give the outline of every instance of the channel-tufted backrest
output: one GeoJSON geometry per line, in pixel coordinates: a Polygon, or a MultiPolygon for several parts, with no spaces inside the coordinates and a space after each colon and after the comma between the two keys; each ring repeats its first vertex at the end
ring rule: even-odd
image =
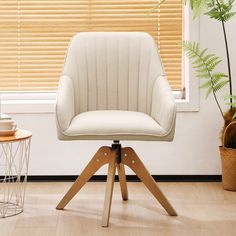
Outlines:
{"type": "Polygon", "coordinates": [[[74,87],[75,101],[75,110],[76,114],[83,112],[94,110],[126,110],[143,112],[150,114],[151,104],[152,90],[154,82],[159,76],[164,74],[162,66],[156,46],[152,37],[146,33],[136,32],[87,32],[76,34],[70,43],[62,75],[65,75],[71,78],[74,87]]]}

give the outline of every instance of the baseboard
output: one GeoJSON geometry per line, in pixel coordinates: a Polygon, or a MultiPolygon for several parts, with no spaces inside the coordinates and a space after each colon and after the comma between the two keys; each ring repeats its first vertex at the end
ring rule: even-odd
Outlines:
{"type": "MultiPolygon", "coordinates": [[[[221,180],[221,175],[152,175],[155,180],[159,182],[220,182],[221,180]]],[[[73,182],[79,176],[71,175],[31,175],[27,177],[28,181],[29,182],[73,182]]],[[[105,182],[106,180],[106,175],[95,175],[89,180],[92,182],[105,182]]],[[[134,175],[127,175],[127,181],[130,182],[138,182],[140,181],[138,177],[134,175]]],[[[116,176],[115,180],[118,181],[118,176],[116,176]]]]}

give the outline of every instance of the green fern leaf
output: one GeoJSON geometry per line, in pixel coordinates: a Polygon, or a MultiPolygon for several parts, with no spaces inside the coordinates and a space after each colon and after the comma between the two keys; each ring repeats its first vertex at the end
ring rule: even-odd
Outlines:
{"type": "Polygon", "coordinates": [[[209,11],[205,12],[205,15],[207,15],[211,18],[222,22],[225,22],[231,19],[235,14],[235,12],[232,12],[232,11],[234,0],[229,0],[225,2],[226,1],[220,0],[219,1],[209,0],[211,1],[207,4],[208,6],[209,11]]]}
{"type": "Polygon", "coordinates": [[[205,72],[206,73],[197,73],[196,76],[201,79],[206,79],[210,78],[210,77],[209,73],[205,72]]]}
{"type": "Polygon", "coordinates": [[[206,52],[208,49],[206,48],[204,49],[203,49],[199,55],[201,57],[203,57],[206,52]]]}
{"type": "Polygon", "coordinates": [[[206,68],[205,67],[203,68],[196,68],[195,72],[196,70],[196,73],[207,73],[209,75],[207,72],[206,68]]]}
{"type": "MultiPolygon", "coordinates": [[[[211,78],[206,82],[201,85],[200,88],[204,88],[206,89],[210,87],[213,87],[214,91],[216,90],[214,89],[217,84],[221,82],[222,78],[228,77],[225,74],[221,73],[215,73],[211,76],[213,77],[211,78]]],[[[209,74],[208,77],[209,79],[209,74]]],[[[227,81],[229,82],[228,79],[227,81]]]]}
{"type": "Polygon", "coordinates": [[[226,81],[222,81],[219,83],[215,85],[209,87],[206,93],[206,96],[204,97],[208,98],[210,94],[214,91],[216,93],[217,92],[226,85],[229,81],[228,80],[226,81]]]}
{"type": "Polygon", "coordinates": [[[229,77],[225,74],[220,72],[215,72],[217,73],[213,73],[212,76],[214,78],[227,78],[229,77]]]}
{"type": "Polygon", "coordinates": [[[224,99],[225,100],[231,99],[236,100],[236,95],[226,95],[224,99]]]}
{"type": "Polygon", "coordinates": [[[200,64],[193,66],[191,66],[195,69],[201,69],[205,68],[207,72],[208,70],[207,71],[206,66],[204,63],[200,63],[200,64]]]}
{"type": "Polygon", "coordinates": [[[216,92],[220,90],[222,88],[228,83],[229,83],[229,80],[223,80],[225,81],[221,81],[213,86],[214,93],[215,92],[216,92]]]}
{"type": "Polygon", "coordinates": [[[236,102],[231,103],[229,102],[230,103],[225,103],[225,104],[233,107],[234,109],[236,106],[236,102]]]}
{"type": "Polygon", "coordinates": [[[186,2],[189,2],[192,10],[193,10],[194,16],[195,19],[197,17],[206,9],[207,5],[207,1],[205,0],[186,0],[186,2]]]}
{"type": "Polygon", "coordinates": [[[213,91],[213,87],[209,87],[206,93],[205,98],[207,99],[209,96],[213,91]]]}
{"type": "Polygon", "coordinates": [[[229,21],[236,13],[236,12],[230,12],[232,13],[228,13],[224,15],[224,22],[229,21]]]}
{"type": "Polygon", "coordinates": [[[191,59],[193,60],[193,69],[194,67],[196,73],[196,77],[201,78],[199,79],[204,79],[205,81],[200,87],[200,88],[207,89],[206,94],[206,99],[210,94],[211,92],[215,93],[225,86],[229,81],[228,76],[221,72],[216,72],[212,73],[215,69],[216,67],[221,61],[217,55],[213,54],[205,54],[207,53],[207,49],[200,50],[199,45],[198,43],[186,41],[182,43],[182,46],[186,52],[187,56],[191,59]]]}
{"type": "Polygon", "coordinates": [[[215,54],[207,54],[209,55],[204,55],[206,56],[202,57],[202,59],[205,63],[211,58],[215,56],[215,54]]]}
{"type": "Polygon", "coordinates": [[[215,69],[215,67],[223,60],[218,60],[216,61],[208,62],[208,64],[207,65],[209,70],[211,71],[215,69]]]}
{"type": "Polygon", "coordinates": [[[201,57],[199,57],[195,59],[192,63],[192,64],[197,66],[198,65],[203,63],[203,61],[201,57]]]}
{"type": "Polygon", "coordinates": [[[211,80],[208,80],[208,81],[201,85],[200,88],[202,88],[207,89],[212,86],[212,84],[211,80]]]}
{"type": "MultiPolygon", "coordinates": [[[[226,105],[228,105],[234,108],[236,108],[236,95],[226,95],[224,99],[225,100],[229,100],[230,98],[230,102],[227,102],[226,105]]],[[[234,120],[236,117],[236,113],[235,111],[233,118],[234,120]]]]}

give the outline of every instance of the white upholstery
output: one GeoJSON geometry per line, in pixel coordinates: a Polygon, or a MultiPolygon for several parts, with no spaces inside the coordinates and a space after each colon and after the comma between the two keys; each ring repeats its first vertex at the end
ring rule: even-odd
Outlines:
{"type": "Polygon", "coordinates": [[[130,33],[126,32],[94,32],[92,33],[80,33],[74,36],[69,46],[62,75],[60,80],[56,110],[58,133],[58,137],[63,140],[84,139],[153,140],[162,140],[168,141],[173,139],[175,122],[175,114],[176,112],[174,100],[169,86],[164,74],[163,68],[157,51],[155,43],[151,36],[145,33],[134,32],[130,33]]]}
{"type": "Polygon", "coordinates": [[[152,137],[164,136],[166,132],[160,126],[154,119],[145,113],[129,111],[112,110],[112,111],[103,110],[94,111],[86,112],[80,114],[74,117],[69,127],[64,133],[76,137],[77,140],[80,135],[82,140],[84,135],[89,136],[92,138],[97,137],[96,139],[105,139],[103,138],[114,140],[131,139],[136,139],[136,136],[147,137],[147,138],[152,137]]]}

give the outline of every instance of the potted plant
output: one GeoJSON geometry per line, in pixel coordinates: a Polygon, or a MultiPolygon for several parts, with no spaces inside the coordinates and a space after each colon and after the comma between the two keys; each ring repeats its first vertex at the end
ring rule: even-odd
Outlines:
{"type": "Polygon", "coordinates": [[[222,142],[220,149],[222,164],[222,171],[223,189],[232,190],[236,191],[236,95],[233,94],[233,90],[230,61],[230,56],[225,25],[235,14],[232,9],[233,8],[234,0],[188,0],[193,11],[195,18],[203,14],[209,16],[210,18],[218,21],[222,28],[222,32],[224,37],[224,44],[226,52],[227,73],[219,72],[217,71],[217,67],[221,61],[216,54],[209,54],[207,48],[201,50],[198,43],[189,41],[184,41],[182,44],[183,48],[187,55],[192,61],[193,68],[195,69],[196,75],[202,82],[199,88],[206,89],[206,98],[211,94],[212,94],[224,122],[221,138],[222,142]],[[223,99],[228,107],[228,111],[224,113],[217,94],[218,91],[226,86],[228,86],[228,94],[223,99]]]}

